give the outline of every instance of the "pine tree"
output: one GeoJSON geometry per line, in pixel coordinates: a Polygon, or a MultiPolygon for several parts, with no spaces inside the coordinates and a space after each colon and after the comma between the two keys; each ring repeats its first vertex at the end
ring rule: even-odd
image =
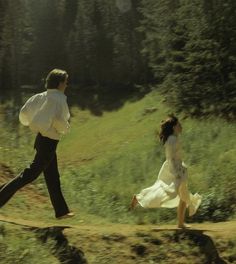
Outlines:
{"type": "Polygon", "coordinates": [[[138,29],[144,34],[144,38],[142,42],[142,52],[148,59],[148,64],[152,71],[155,79],[157,83],[162,83],[165,79],[170,70],[169,67],[170,46],[173,38],[173,28],[176,22],[176,11],[179,5],[179,0],[153,0],[147,1],[143,0],[140,7],[140,11],[142,14],[141,25],[138,29]]]}
{"type": "MultiPolygon", "coordinates": [[[[178,17],[177,22],[183,29],[183,35],[185,31],[187,36],[182,50],[178,49],[178,51],[184,59],[180,64],[180,72],[171,71],[174,78],[171,83],[175,86],[173,95],[177,108],[186,110],[190,113],[200,115],[202,114],[215,113],[219,115],[233,115],[233,102],[235,95],[233,96],[234,90],[231,82],[229,76],[235,76],[235,65],[232,64],[232,59],[235,55],[231,50],[229,38],[234,36],[232,30],[234,27],[234,23],[226,18],[232,14],[232,10],[229,5],[222,1],[214,1],[210,2],[202,1],[183,1],[183,3],[177,12],[178,17]],[[229,68],[229,64],[234,67],[229,68]],[[225,113],[224,109],[227,109],[227,113],[225,113]]],[[[172,60],[175,65],[176,60],[172,60]]]]}
{"type": "Polygon", "coordinates": [[[24,23],[24,4],[22,0],[18,0],[14,1],[12,0],[8,1],[1,3],[4,4],[4,11],[1,23],[1,52],[2,72],[2,82],[3,86],[8,88],[14,87],[18,87],[21,81],[21,75],[22,67],[21,69],[22,59],[22,51],[24,44],[22,26],[24,23]]]}
{"type": "Polygon", "coordinates": [[[65,36],[63,30],[63,23],[62,18],[64,14],[64,0],[52,0],[48,1],[40,0],[30,0],[33,18],[34,37],[34,41],[32,49],[32,60],[33,62],[32,67],[34,74],[33,79],[35,83],[39,82],[40,78],[44,77],[48,71],[54,68],[66,68],[67,63],[65,51],[65,36]]]}
{"type": "Polygon", "coordinates": [[[235,37],[235,2],[230,0],[226,1],[185,0],[179,1],[159,1],[143,1],[142,8],[143,17],[141,30],[146,31],[143,52],[149,57],[149,64],[157,81],[167,100],[171,105],[176,107],[176,110],[185,111],[191,114],[198,115],[213,113],[220,115],[235,116],[235,75],[235,37]],[[175,5],[170,6],[171,3],[175,5]]]}

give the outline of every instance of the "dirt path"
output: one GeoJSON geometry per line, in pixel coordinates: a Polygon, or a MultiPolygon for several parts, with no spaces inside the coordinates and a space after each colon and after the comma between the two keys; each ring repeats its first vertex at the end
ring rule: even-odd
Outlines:
{"type": "MultiPolygon", "coordinates": [[[[18,218],[13,218],[6,216],[0,215],[0,221],[2,222],[31,227],[45,228],[58,226],[72,228],[78,230],[82,232],[92,233],[119,233],[126,236],[131,235],[136,232],[152,232],[171,231],[180,230],[174,225],[159,225],[161,226],[153,225],[140,225],[118,224],[105,224],[92,225],[80,224],[76,225],[74,224],[70,224],[70,219],[64,220],[57,220],[49,222],[45,222],[29,220],[18,218]]],[[[189,230],[197,230],[202,232],[213,237],[221,237],[227,239],[232,239],[236,238],[236,220],[232,220],[234,221],[230,221],[215,223],[207,223],[209,222],[201,223],[193,223],[189,230]]]]}
{"type": "MultiPolygon", "coordinates": [[[[225,247],[229,240],[235,240],[236,221],[232,221],[217,223],[209,223],[193,224],[190,229],[184,230],[179,229],[172,225],[139,225],[117,224],[101,224],[97,225],[75,224],[71,224],[69,219],[65,220],[46,222],[28,220],[0,215],[0,223],[16,225],[30,231],[35,232],[45,239],[49,238],[57,240],[58,237],[63,237],[64,241],[63,247],[66,245],[70,252],[72,244],[73,252],[79,251],[79,254],[83,253],[85,258],[87,263],[98,264],[109,263],[113,264],[123,263],[121,264],[164,263],[171,263],[186,264],[193,263],[197,264],[204,263],[236,263],[236,259],[231,261],[226,261],[232,257],[226,252],[225,247]],[[202,259],[196,258],[196,250],[202,259]],[[222,248],[218,241],[223,245],[222,248]]],[[[86,262],[78,262],[78,264],[82,263],[86,262]]]]}

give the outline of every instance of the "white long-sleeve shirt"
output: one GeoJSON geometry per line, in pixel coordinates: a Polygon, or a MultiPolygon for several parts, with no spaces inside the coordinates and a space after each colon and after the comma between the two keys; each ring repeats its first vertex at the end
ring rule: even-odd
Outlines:
{"type": "Polygon", "coordinates": [[[44,136],[52,139],[59,140],[62,135],[67,133],[70,127],[68,122],[70,115],[67,103],[67,98],[64,93],[56,89],[50,89],[44,92],[39,93],[29,98],[20,111],[19,118],[20,122],[24,125],[29,127],[33,132],[40,133],[44,136]]]}

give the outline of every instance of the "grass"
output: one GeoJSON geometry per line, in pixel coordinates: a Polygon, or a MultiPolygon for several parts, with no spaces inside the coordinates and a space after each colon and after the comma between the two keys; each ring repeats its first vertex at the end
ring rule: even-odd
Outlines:
{"type": "MultiPolygon", "coordinates": [[[[175,210],[165,209],[146,210],[139,208],[134,213],[128,213],[127,208],[133,194],[154,183],[164,159],[164,152],[163,148],[156,139],[156,135],[160,122],[172,109],[167,108],[158,93],[152,92],[139,101],[127,102],[121,109],[111,112],[104,112],[101,117],[94,116],[88,111],[72,107],[71,132],[62,139],[58,147],[58,156],[63,190],[70,206],[79,214],[79,218],[91,222],[100,223],[104,221],[141,224],[163,222],[174,222],[176,215],[175,210]],[[146,109],[155,109],[150,112],[146,109]]],[[[189,167],[189,185],[192,192],[198,192],[203,195],[203,203],[194,220],[198,221],[211,220],[220,221],[234,216],[235,210],[234,206],[236,199],[234,192],[236,186],[235,173],[236,169],[235,160],[235,139],[236,125],[217,118],[201,120],[193,119],[179,115],[184,129],[181,137],[184,159],[189,167]]],[[[1,137],[0,141],[1,145],[0,151],[1,161],[11,167],[16,174],[31,161],[33,154],[33,135],[24,127],[17,125],[17,117],[13,116],[12,122],[0,127],[1,137]]],[[[47,194],[42,176],[35,183],[36,187],[40,189],[43,194],[47,194]]],[[[0,119],[4,119],[4,112],[0,111],[0,119]]],[[[45,215],[51,209],[47,205],[45,215]]]]}
{"type": "Polygon", "coordinates": [[[11,225],[5,224],[0,224],[0,246],[1,264],[17,263],[18,264],[29,264],[33,263],[38,264],[47,264],[49,263],[54,264],[58,264],[59,262],[56,257],[52,255],[53,248],[55,248],[54,241],[49,241],[45,244],[44,244],[37,240],[36,236],[30,232],[27,232],[16,227],[17,226],[12,227],[11,225]]]}

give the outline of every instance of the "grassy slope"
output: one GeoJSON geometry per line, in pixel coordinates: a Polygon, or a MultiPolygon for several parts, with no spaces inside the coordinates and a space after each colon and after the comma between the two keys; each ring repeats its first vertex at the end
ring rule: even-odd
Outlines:
{"type": "MultiPolygon", "coordinates": [[[[159,127],[160,122],[171,110],[162,103],[158,93],[151,93],[141,100],[134,102],[127,102],[123,108],[118,111],[106,113],[101,117],[91,116],[89,112],[73,109],[72,128],[70,134],[64,138],[59,147],[59,155],[61,167],[64,175],[63,180],[65,190],[74,207],[96,216],[100,216],[115,222],[134,222],[138,223],[162,221],[173,219],[175,211],[165,210],[161,211],[152,210],[148,213],[142,210],[138,210],[135,216],[127,214],[126,210],[131,196],[142,188],[150,185],[155,181],[164,157],[163,149],[155,138],[155,134],[159,127]],[[146,110],[155,107],[156,111],[148,114],[146,110]]],[[[208,120],[182,119],[184,129],[182,137],[184,158],[189,167],[190,187],[193,192],[197,191],[204,195],[209,196],[213,199],[220,193],[218,200],[222,200],[226,189],[232,194],[236,184],[234,177],[235,165],[234,158],[236,153],[235,148],[235,139],[236,125],[228,123],[223,120],[213,118],[208,120]]],[[[226,201],[219,202],[215,209],[222,206],[226,201]]],[[[232,195],[226,199],[236,199],[232,195]]],[[[222,220],[217,215],[215,220],[222,220]]],[[[205,218],[205,212],[201,213],[205,218]]]]}
{"type": "MultiPolygon", "coordinates": [[[[89,111],[82,111],[76,108],[71,109],[73,116],[71,120],[71,131],[60,143],[58,149],[59,164],[62,176],[62,183],[65,195],[72,208],[78,213],[78,217],[75,221],[101,222],[144,223],[155,223],[161,221],[175,221],[175,210],[164,209],[158,210],[147,210],[139,209],[133,214],[127,213],[127,209],[131,196],[142,188],[147,187],[155,181],[164,157],[163,149],[155,138],[155,133],[159,127],[160,121],[172,110],[166,107],[158,93],[150,93],[141,100],[126,103],[123,108],[113,112],[105,112],[102,117],[92,116],[89,111]],[[155,107],[156,111],[147,114],[147,109],[155,107]]],[[[204,199],[202,209],[198,214],[208,221],[206,214],[211,206],[214,209],[209,218],[216,214],[215,220],[221,220],[222,211],[227,211],[229,207],[229,201],[236,198],[233,191],[236,185],[234,174],[235,169],[235,134],[236,126],[219,119],[195,120],[189,118],[181,120],[184,128],[182,137],[184,159],[189,166],[189,182],[191,190],[203,194],[204,199]],[[206,201],[211,200],[211,205],[206,201]]],[[[28,130],[20,126],[20,136],[18,137],[10,126],[3,129],[0,152],[2,161],[17,172],[31,160],[33,153],[32,147],[33,137],[28,130]],[[9,135],[12,140],[7,142],[9,135]]],[[[54,217],[49,202],[42,204],[45,208],[42,213],[44,218],[54,217]]],[[[35,184],[40,193],[47,195],[42,177],[35,184]]],[[[20,196],[17,196],[10,204],[14,204],[20,196]]],[[[23,197],[19,205],[26,203],[23,197]]],[[[6,208],[1,209],[5,212],[10,209],[6,208]]]]}
{"type": "MultiPolygon", "coordinates": [[[[65,234],[71,243],[84,251],[89,263],[154,263],[158,261],[162,263],[171,263],[177,259],[182,263],[199,263],[199,248],[190,241],[181,238],[181,246],[172,240],[177,236],[171,231],[165,231],[159,235],[150,232],[150,228],[155,226],[135,226],[134,223],[163,223],[175,221],[175,210],[144,210],[140,208],[132,213],[127,213],[127,207],[132,194],[151,184],[156,180],[157,174],[164,159],[163,149],[155,139],[155,132],[158,128],[160,122],[170,110],[162,103],[158,94],[150,94],[139,101],[126,103],[124,107],[118,111],[106,113],[101,117],[92,116],[89,112],[73,108],[72,128],[70,134],[65,137],[59,145],[58,152],[63,188],[68,201],[77,214],[76,218],[66,221],[71,225],[81,225],[78,229],[66,229],[65,234]],[[147,255],[139,256],[135,251],[140,245],[146,247],[147,255]],[[107,226],[111,222],[132,223],[132,225],[122,226],[115,224],[107,226]],[[153,107],[158,109],[152,113],[145,114],[145,109],[153,107]],[[157,241],[161,245],[154,245],[157,241]]],[[[182,138],[185,160],[189,166],[190,186],[193,191],[198,191],[203,194],[205,200],[216,198],[223,199],[221,195],[229,199],[228,195],[235,189],[235,134],[236,126],[219,119],[203,120],[182,119],[184,131],[182,138]]],[[[1,224],[0,235],[3,239],[0,243],[0,251],[5,253],[3,263],[15,262],[22,263],[52,263],[58,263],[57,259],[53,257],[49,248],[53,245],[53,241],[42,248],[39,243],[32,234],[7,224],[1,224]],[[28,250],[23,251],[21,247],[22,240],[28,250]]],[[[33,225],[38,225],[42,222],[52,225],[59,225],[54,219],[50,203],[46,196],[45,186],[42,177],[35,182],[35,186],[28,187],[17,193],[13,199],[5,207],[1,208],[1,215],[8,217],[28,219],[33,221],[33,225]]],[[[1,132],[1,146],[0,150],[1,162],[9,166],[16,173],[30,161],[33,154],[32,146],[33,136],[24,128],[20,127],[20,138],[14,133],[14,129],[10,125],[1,132]]],[[[224,228],[226,223],[221,223],[219,232],[212,231],[209,235],[213,236],[220,254],[232,263],[235,259],[235,238],[225,236],[224,228]]],[[[7,176],[1,174],[1,183],[7,178],[13,177],[13,171],[7,176]]],[[[202,223],[199,227],[204,229],[216,228],[202,223]]],[[[206,209],[206,201],[200,210],[199,215],[206,209]]],[[[221,214],[223,209],[219,208],[217,213],[221,214]]],[[[228,232],[232,234],[234,228],[228,232]]],[[[198,227],[195,223],[194,228],[198,227]]]]}

